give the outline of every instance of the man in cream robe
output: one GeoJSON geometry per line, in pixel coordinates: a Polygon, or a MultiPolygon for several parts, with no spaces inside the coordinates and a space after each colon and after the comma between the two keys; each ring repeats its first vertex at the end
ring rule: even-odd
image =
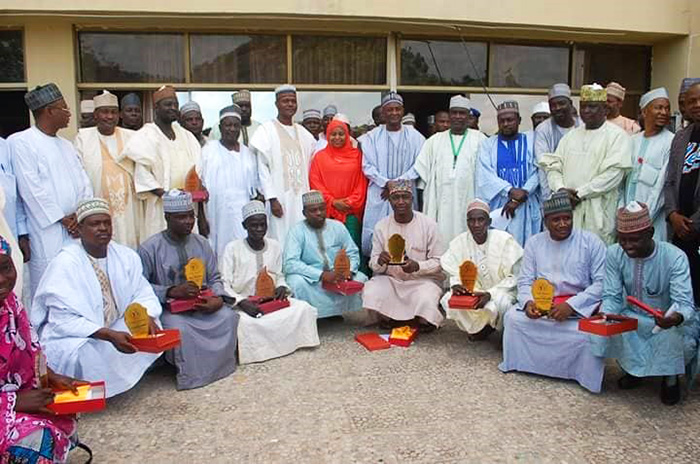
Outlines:
{"type": "Polygon", "coordinates": [[[201,148],[196,138],[189,132],[176,123],[179,116],[178,103],[174,88],[165,85],[153,94],[155,122],[146,124],[133,135],[124,150],[123,156],[132,160],[135,164],[134,179],[135,189],[140,199],[144,200],[144,217],[139,235],[141,242],[166,228],[161,197],[165,191],[184,188],[186,176],[199,160],[201,156],[201,148]]]}
{"type": "Polygon", "coordinates": [[[293,117],[297,110],[296,88],[289,85],[282,85],[275,90],[278,113],[277,118],[266,122],[257,130],[251,141],[251,146],[257,155],[262,194],[270,204],[272,216],[270,223],[270,236],[279,241],[283,248],[289,230],[304,218],[302,213],[303,207],[301,196],[309,190],[308,174],[310,160],[317,140],[302,126],[293,122],[293,117]]]}
{"type": "Polygon", "coordinates": [[[74,242],[64,247],[50,264],[40,283],[34,299],[30,321],[36,327],[50,366],[57,373],[90,381],[105,381],[107,397],[111,397],[127,391],[136,384],[159,355],[137,351],[130,341],[130,334],[124,320],[124,313],[130,304],[138,303],[146,308],[149,316],[149,330],[153,334],[161,312],[161,306],[151,286],[143,276],[141,261],[135,251],[111,241],[111,225],[108,203],[100,198],[82,201],[76,213],[81,242],[74,242]]]}
{"type": "Polygon", "coordinates": [[[140,223],[143,219],[142,202],[136,198],[134,187],[134,162],[130,159],[122,157],[123,151],[135,131],[117,127],[119,119],[118,97],[106,91],[93,99],[95,107],[95,127],[80,129],[74,144],[79,157],[91,182],[95,196],[103,198],[109,203],[112,214],[113,234],[114,241],[134,249],[139,245],[139,230],[144,226],[140,223]]]}
{"type": "Polygon", "coordinates": [[[21,253],[15,252],[11,256],[17,272],[17,279],[14,290],[19,299],[22,300],[24,281],[24,254],[28,252],[29,243],[27,225],[27,220],[23,205],[19,198],[16,179],[10,157],[10,152],[7,142],[0,137],[0,212],[0,236],[5,237],[9,244],[16,250],[22,248],[21,253]]]}

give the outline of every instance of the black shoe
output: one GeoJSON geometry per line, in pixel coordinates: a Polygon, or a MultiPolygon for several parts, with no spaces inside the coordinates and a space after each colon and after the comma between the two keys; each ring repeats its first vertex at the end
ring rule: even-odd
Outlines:
{"type": "Polygon", "coordinates": [[[626,374],[617,381],[619,389],[627,390],[636,388],[644,382],[643,378],[633,376],[629,374],[626,374]]]}
{"type": "Polygon", "coordinates": [[[680,401],[681,397],[680,383],[677,379],[675,385],[671,386],[667,386],[666,379],[662,379],[662,383],[660,396],[663,404],[670,406],[677,404],[680,401]]]}

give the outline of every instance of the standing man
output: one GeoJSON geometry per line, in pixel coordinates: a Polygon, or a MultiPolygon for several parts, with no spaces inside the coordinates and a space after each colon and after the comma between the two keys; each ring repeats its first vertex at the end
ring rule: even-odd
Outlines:
{"type": "Polygon", "coordinates": [[[175,89],[171,86],[163,86],[153,94],[154,114],[154,122],[146,124],[134,134],[124,150],[123,155],[135,162],[134,180],[136,192],[145,204],[143,227],[139,234],[140,240],[144,241],[149,237],[165,229],[165,222],[161,197],[165,191],[176,188],[184,189],[187,174],[201,158],[201,147],[193,134],[175,123],[179,118],[178,103],[175,89]]]}
{"type": "Polygon", "coordinates": [[[302,124],[317,141],[319,140],[319,136],[322,130],[322,119],[320,111],[313,109],[308,109],[303,112],[303,117],[302,124]]]}
{"type": "Polygon", "coordinates": [[[16,251],[10,254],[16,270],[17,276],[14,291],[18,298],[22,300],[23,278],[23,271],[24,265],[31,257],[26,215],[23,204],[19,196],[16,178],[10,156],[10,149],[8,143],[0,137],[0,236],[4,237],[11,246],[15,246],[14,250],[20,249],[21,253],[16,251]]]}
{"type": "Polygon", "coordinates": [[[371,115],[375,128],[380,126],[385,123],[384,122],[383,114],[381,105],[378,105],[373,108],[371,115]]]}
{"type": "Polygon", "coordinates": [[[685,111],[692,123],[683,129],[677,132],[672,142],[664,190],[666,216],[670,226],[669,232],[672,243],[682,249],[688,257],[695,301],[696,305],[700,305],[700,258],[698,251],[700,243],[700,86],[699,82],[690,87],[685,93],[685,111]]]}
{"type": "Polygon", "coordinates": [[[470,113],[469,129],[473,129],[479,131],[479,122],[481,114],[479,110],[475,108],[471,108],[470,113]]]}
{"type": "Polygon", "coordinates": [[[13,135],[8,139],[11,160],[17,180],[18,190],[25,207],[28,220],[28,232],[31,248],[31,259],[29,263],[32,295],[34,294],[46,267],[62,248],[79,235],[75,212],[80,200],[92,197],[90,182],[72,144],[56,134],[59,130],[68,126],[71,113],[58,87],[51,83],[44,86],[39,86],[25,94],[25,102],[34,115],[35,126],[13,135]]]}
{"type": "Polygon", "coordinates": [[[521,119],[517,102],[513,101],[505,101],[497,107],[497,117],[499,132],[482,142],[479,152],[476,170],[476,196],[489,203],[491,210],[501,209],[501,215],[510,220],[505,228],[523,247],[529,237],[541,231],[541,207],[538,170],[533,153],[532,141],[527,134],[518,132],[521,119]]]}
{"type": "MultiPolygon", "coordinates": [[[[575,110],[571,98],[571,91],[569,86],[564,83],[557,83],[552,86],[549,91],[549,109],[552,117],[539,124],[534,131],[534,148],[535,158],[539,164],[544,154],[554,154],[562,138],[572,129],[580,125],[580,119],[574,115],[575,110]]],[[[541,198],[545,200],[551,196],[551,192],[547,179],[547,175],[544,169],[540,169],[539,174],[541,198]]]]}
{"type": "Polygon", "coordinates": [[[76,150],[91,183],[95,196],[105,199],[109,204],[112,216],[113,237],[116,242],[136,250],[139,244],[139,231],[142,227],[143,213],[141,201],[137,199],[134,187],[134,162],[122,156],[123,151],[135,131],[117,127],[119,120],[119,110],[117,97],[106,90],[103,93],[94,97],[96,127],[81,129],[74,142],[76,150]]]}
{"type": "Polygon", "coordinates": [[[628,135],[632,135],[641,131],[641,128],[637,122],[633,119],[627,118],[621,115],[620,112],[624,101],[626,89],[616,82],[610,82],[606,88],[607,94],[606,104],[608,112],[607,117],[608,121],[622,128],[628,135]]]}
{"type": "Polygon", "coordinates": [[[199,143],[202,148],[205,145],[208,139],[203,133],[204,121],[199,104],[192,100],[191,100],[180,107],[180,117],[179,122],[181,126],[192,133],[199,143]]]}
{"type": "Polygon", "coordinates": [[[550,116],[550,108],[548,102],[538,102],[533,108],[531,116],[533,131],[542,123],[547,120],[550,116]]]}
{"type": "Polygon", "coordinates": [[[282,85],[275,90],[278,117],[265,123],[256,131],[250,145],[257,153],[262,194],[269,203],[273,217],[270,221],[270,237],[279,241],[283,247],[289,230],[303,218],[302,194],[309,190],[308,176],[310,159],[317,140],[302,126],[293,122],[293,117],[297,111],[297,99],[296,88],[290,85],[282,85]]]}
{"type": "Polygon", "coordinates": [[[632,138],[633,149],[632,164],[632,170],[627,177],[623,198],[620,203],[625,204],[635,201],[646,204],[654,226],[654,238],[658,241],[666,241],[667,235],[667,227],[663,191],[673,135],[666,127],[669,123],[670,113],[670,102],[668,94],[665,88],[658,88],[646,93],[641,97],[640,106],[645,121],[643,133],[635,134],[632,138]]]}
{"type": "Polygon", "coordinates": [[[678,103],[679,111],[681,115],[682,119],[680,122],[680,128],[684,127],[688,123],[692,123],[692,120],[686,110],[685,99],[686,93],[690,87],[700,82],[700,78],[684,78],[682,81],[678,96],[678,103]]]}
{"type": "Polygon", "coordinates": [[[142,106],[140,97],[135,93],[129,93],[122,98],[121,103],[121,108],[120,119],[121,127],[135,131],[140,129],[143,125],[142,106]]]}
{"type": "Polygon", "coordinates": [[[390,214],[391,210],[388,200],[388,192],[386,185],[388,181],[402,179],[415,180],[418,175],[413,167],[417,157],[425,141],[424,137],[411,126],[402,125],[401,120],[404,114],[403,99],[398,93],[390,92],[382,98],[382,111],[385,124],[368,133],[362,141],[363,161],[363,171],[370,182],[368,187],[367,198],[363,223],[362,244],[362,253],[366,256],[371,255],[373,230],[377,222],[390,214]]]}
{"type": "Polygon", "coordinates": [[[450,112],[441,110],[435,114],[435,133],[438,133],[446,131],[450,129],[451,125],[450,112]]]}
{"type": "Polygon", "coordinates": [[[555,153],[543,155],[539,165],[547,172],[549,185],[553,192],[561,190],[568,192],[574,211],[574,226],[595,233],[607,244],[612,244],[615,240],[615,216],[620,193],[620,186],[627,171],[631,169],[632,150],[630,138],[622,129],[606,120],[606,90],[597,84],[583,86],[581,90],[581,115],[584,125],[573,129],[563,137],[555,153]]]}
{"type": "Polygon", "coordinates": [[[474,197],[474,177],[479,147],[486,138],[482,133],[468,128],[470,116],[470,101],[461,94],[451,97],[449,113],[450,129],[435,134],[426,141],[416,159],[414,169],[420,177],[419,186],[423,188],[423,213],[437,223],[443,243],[448,243],[454,238],[467,230],[466,217],[463,213],[465,207],[474,197]]]}
{"type": "Polygon", "coordinates": [[[334,105],[329,105],[324,108],[323,112],[322,123],[322,129],[321,134],[319,138],[325,140],[325,135],[327,127],[331,120],[338,114],[338,108],[334,105]]]}

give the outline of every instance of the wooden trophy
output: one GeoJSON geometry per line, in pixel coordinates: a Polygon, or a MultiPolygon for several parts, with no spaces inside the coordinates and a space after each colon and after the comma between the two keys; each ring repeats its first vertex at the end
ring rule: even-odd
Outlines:
{"type": "Polygon", "coordinates": [[[204,278],[206,271],[204,262],[198,258],[191,258],[185,266],[184,270],[184,274],[187,281],[194,283],[197,287],[201,289],[204,282],[204,278]]]}
{"type": "Polygon", "coordinates": [[[349,258],[345,249],[341,249],[337,254],[334,261],[334,271],[338,274],[342,276],[345,281],[350,280],[351,276],[351,266],[349,258]]]}
{"type": "Polygon", "coordinates": [[[275,299],[275,284],[273,279],[268,272],[266,267],[263,267],[259,272],[257,277],[255,287],[255,295],[247,299],[258,305],[258,307],[263,314],[267,314],[290,306],[290,302],[287,298],[281,299],[275,299]]]}
{"type": "Polygon", "coordinates": [[[389,238],[387,247],[389,254],[391,258],[389,265],[395,265],[402,266],[406,264],[405,257],[405,245],[406,247],[405,239],[399,234],[394,234],[389,238]]]}
{"type": "Polygon", "coordinates": [[[204,281],[206,273],[206,268],[204,262],[199,258],[191,258],[184,267],[184,273],[186,281],[194,283],[200,289],[200,293],[197,297],[189,299],[172,299],[168,301],[171,313],[178,313],[193,310],[196,304],[202,301],[204,297],[214,296],[210,289],[203,289],[204,281]]]}
{"type": "Polygon", "coordinates": [[[334,262],[334,272],[342,277],[343,281],[332,284],[323,283],[323,288],[328,291],[346,296],[358,293],[363,290],[364,284],[353,280],[350,280],[352,275],[350,260],[345,249],[341,249],[336,255],[334,262]]]}
{"type": "Polygon", "coordinates": [[[470,293],[467,295],[453,295],[448,302],[448,306],[452,309],[475,309],[480,297],[473,295],[474,290],[478,274],[477,266],[471,261],[467,260],[462,263],[459,268],[460,274],[460,279],[462,286],[470,293]]]}
{"type": "Polygon", "coordinates": [[[125,322],[132,335],[131,342],[139,351],[154,353],[159,353],[180,345],[180,333],[178,329],[173,329],[159,330],[153,335],[149,335],[149,317],[146,308],[138,303],[132,303],[127,308],[124,315],[125,322]]]}
{"type": "Polygon", "coordinates": [[[543,314],[549,313],[552,309],[555,291],[555,287],[547,279],[539,278],[534,281],[532,285],[532,294],[535,306],[538,311],[543,314]]]}
{"type": "Polygon", "coordinates": [[[192,197],[192,202],[202,202],[208,200],[208,193],[203,187],[201,180],[198,175],[194,166],[188,172],[185,179],[185,185],[184,190],[190,193],[192,197]]]}

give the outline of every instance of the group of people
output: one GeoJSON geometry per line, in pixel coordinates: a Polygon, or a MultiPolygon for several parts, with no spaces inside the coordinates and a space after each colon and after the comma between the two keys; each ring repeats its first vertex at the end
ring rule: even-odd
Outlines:
{"type": "Polygon", "coordinates": [[[372,113],[378,127],[354,139],[348,119],[334,107],[304,110],[302,125],[294,121],[298,108],[296,89],[288,84],[275,89],[276,118],[261,124],[253,120],[250,91],[234,92],[231,105],[220,110],[218,126],[205,137],[201,109],[192,101],[180,107],[174,87],[164,86],[153,93],[153,121],[135,129],[142,122],[132,94],[121,100],[106,90],[93,98],[93,126],[81,129],[73,144],[56,134],[69,123],[70,111],[57,85],[38,86],[25,95],[36,124],[0,144],[3,173],[0,227],[0,327],[5,333],[0,348],[8,362],[2,367],[0,403],[5,419],[0,439],[0,450],[16,460],[30,454],[64,460],[76,427],[72,420],[45,417],[53,388],[75,388],[79,380],[105,380],[109,397],[131,389],[160,356],[138,351],[123,318],[128,305],[138,303],[147,309],[151,335],[166,327],[179,329],[182,343],[164,356],[177,369],[177,389],[197,388],[230,375],[239,363],[260,362],[319,344],[316,319],[341,316],[359,323],[387,328],[410,325],[429,333],[451,318],[473,340],[483,340],[495,331],[503,333],[503,369],[575,380],[593,393],[601,390],[605,357],[617,359],[625,373],[618,386],[631,389],[650,376],[662,376],[661,400],[674,405],[681,398],[680,374],[694,379],[700,334],[695,306],[700,299],[700,80],[684,79],[679,103],[688,125],[675,135],[667,130],[671,105],[665,88],[654,89],[640,98],[644,129],[619,114],[625,91],[620,84],[582,86],[579,120],[568,84],[555,84],[532,118],[535,130],[521,133],[518,102],[506,100],[497,106],[498,134],[488,137],[478,130],[478,112],[464,95],[455,95],[427,140],[405,118],[402,95],[389,91],[372,113]],[[631,315],[639,320],[639,330],[611,338],[591,336],[577,330],[578,319],[598,313],[631,315]],[[535,305],[532,288],[537,279],[546,279],[555,287],[553,308],[546,315],[535,305]],[[31,310],[23,312],[21,275],[24,262],[29,268],[31,310]],[[627,304],[626,295],[666,312],[654,318],[627,304]],[[460,268],[469,260],[477,269],[474,290],[465,287],[460,268]],[[470,310],[450,307],[451,296],[472,295],[477,301],[470,310]],[[286,308],[263,315],[263,303],[269,300],[289,302],[286,308]],[[204,265],[201,283],[187,275],[194,262],[204,265]],[[359,293],[342,291],[348,280],[363,288],[359,293]],[[192,311],[173,311],[182,301],[193,302],[192,311]],[[272,297],[261,299],[262,282],[271,287],[272,297]],[[49,363],[40,382],[40,360],[49,363]]]}

